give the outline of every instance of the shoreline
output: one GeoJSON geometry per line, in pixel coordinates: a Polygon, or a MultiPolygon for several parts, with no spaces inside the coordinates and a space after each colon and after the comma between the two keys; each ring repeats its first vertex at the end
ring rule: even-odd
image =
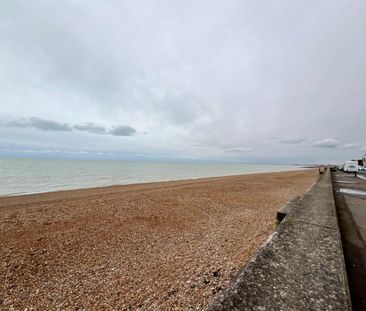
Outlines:
{"type": "Polygon", "coordinates": [[[13,196],[49,192],[120,185],[156,182],[229,176],[254,173],[267,172],[289,171],[303,169],[299,166],[291,165],[280,165],[227,163],[217,164],[207,163],[203,164],[199,163],[180,163],[130,162],[120,161],[116,162],[110,161],[102,161],[97,163],[85,161],[78,162],[72,161],[58,160],[54,162],[48,160],[44,161],[21,160],[19,161],[9,159],[5,160],[0,159],[0,165],[3,169],[0,178],[2,186],[0,186],[0,196],[13,196]]]}
{"type": "Polygon", "coordinates": [[[37,195],[42,195],[62,193],[66,192],[79,191],[83,191],[96,190],[106,188],[133,186],[156,184],[172,183],[181,182],[190,182],[195,181],[216,179],[236,177],[251,175],[267,174],[282,173],[298,171],[304,171],[314,169],[314,167],[301,167],[292,169],[279,171],[261,172],[253,172],[243,173],[231,175],[225,175],[205,177],[196,177],[185,179],[176,179],[155,181],[137,182],[122,184],[114,184],[89,187],[75,188],[68,188],[57,190],[46,191],[17,193],[0,195],[0,201],[4,198],[23,197],[37,195]]]}
{"type": "Polygon", "coordinates": [[[263,173],[141,184],[64,191],[0,198],[0,242],[2,246],[1,255],[3,263],[0,267],[0,274],[6,275],[6,281],[0,289],[0,297],[4,308],[25,309],[92,309],[173,309],[186,310],[190,308],[205,309],[256,251],[274,230],[275,214],[280,207],[297,195],[302,195],[318,177],[318,170],[297,170],[283,172],[263,173]]]}

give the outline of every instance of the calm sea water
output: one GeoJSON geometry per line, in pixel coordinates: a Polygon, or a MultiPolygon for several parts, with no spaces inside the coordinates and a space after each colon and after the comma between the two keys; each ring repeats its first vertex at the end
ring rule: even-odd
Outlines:
{"type": "Polygon", "coordinates": [[[112,185],[119,185],[137,183],[172,180],[191,179],[206,177],[223,176],[263,172],[273,172],[299,169],[299,166],[285,165],[232,164],[234,163],[217,164],[209,163],[187,163],[153,162],[108,161],[78,160],[55,160],[33,159],[0,159],[0,195],[10,195],[34,193],[112,185]]]}

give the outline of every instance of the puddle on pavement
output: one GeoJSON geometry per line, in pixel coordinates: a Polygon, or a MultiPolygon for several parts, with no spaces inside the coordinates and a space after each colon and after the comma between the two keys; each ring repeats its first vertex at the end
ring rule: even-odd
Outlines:
{"type": "Polygon", "coordinates": [[[357,175],[357,177],[363,180],[366,180],[366,177],[362,175],[357,175]]]}
{"type": "Polygon", "coordinates": [[[342,188],[338,190],[338,192],[346,194],[361,196],[366,196],[366,191],[357,190],[351,189],[342,188]]]}

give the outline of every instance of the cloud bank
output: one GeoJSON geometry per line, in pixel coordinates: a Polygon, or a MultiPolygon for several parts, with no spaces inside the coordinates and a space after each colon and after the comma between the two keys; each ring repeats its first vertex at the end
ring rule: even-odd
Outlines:
{"type": "Polygon", "coordinates": [[[136,132],[137,131],[133,128],[128,126],[121,125],[119,126],[115,126],[108,132],[111,134],[115,136],[131,136],[135,134],[136,132]]]}
{"type": "Polygon", "coordinates": [[[340,142],[335,139],[331,138],[325,138],[325,139],[314,141],[312,144],[313,146],[323,148],[330,148],[330,149],[339,147],[340,146],[340,142]]]}
{"type": "Polygon", "coordinates": [[[89,122],[82,124],[77,124],[71,125],[67,123],[63,123],[51,120],[47,120],[36,117],[24,118],[12,118],[0,117],[0,127],[21,128],[35,128],[39,130],[46,131],[64,131],[69,132],[74,130],[86,132],[93,134],[105,135],[122,136],[131,136],[137,133],[136,129],[129,126],[124,125],[112,126],[109,130],[106,127],[89,122]]]}
{"type": "Polygon", "coordinates": [[[3,120],[0,123],[1,126],[19,128],[33,127],[40,130],[47,131],[72,131],[72,127],[68,124],[50,120],[46,120],[39,118],[35,117],[32,117],[28,118],[22,118],[10,120],[9,121],[3,120]]]}
{"type": "Polygon", "coordinates": [[[95,134],[100,134],[102,135],[107,134],[107,131],[105,127],[95,124],[91,122],[87,122],[89,123],[81,124],[77,124],[73,126],[73,128],[80,131],[84,131],[95,134]]]}
{"type": "Polygon", "coordinates": [[[366,37],[365,0],[284,1],[242,1],[236,0],[136,1],[73,1],[13,0],[2,2],[0,13],[0,114],[16,117],[0,128],[0,148],[59,150],[70,148],[95,152],[117,152],[146,155],[156,158],[275,163],[323,163],[359,157],[366,142],[363,127],[366,111],[366,37]]]}

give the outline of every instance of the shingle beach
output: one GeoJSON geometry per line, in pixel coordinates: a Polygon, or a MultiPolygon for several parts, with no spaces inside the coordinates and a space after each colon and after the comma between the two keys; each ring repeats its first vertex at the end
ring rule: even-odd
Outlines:
{"type": "Polygon", "coordinates": [[[0,198],[0,243],[1,247],[0,284],[0,309],[12,310],[87,310],[204,310],[245,264],[274,229],[276,211],[295,196],[303,194],[317,178],[317,170],[309,169],[289,172],[255,174],[227,177],[109,187],[0,198]]]}

